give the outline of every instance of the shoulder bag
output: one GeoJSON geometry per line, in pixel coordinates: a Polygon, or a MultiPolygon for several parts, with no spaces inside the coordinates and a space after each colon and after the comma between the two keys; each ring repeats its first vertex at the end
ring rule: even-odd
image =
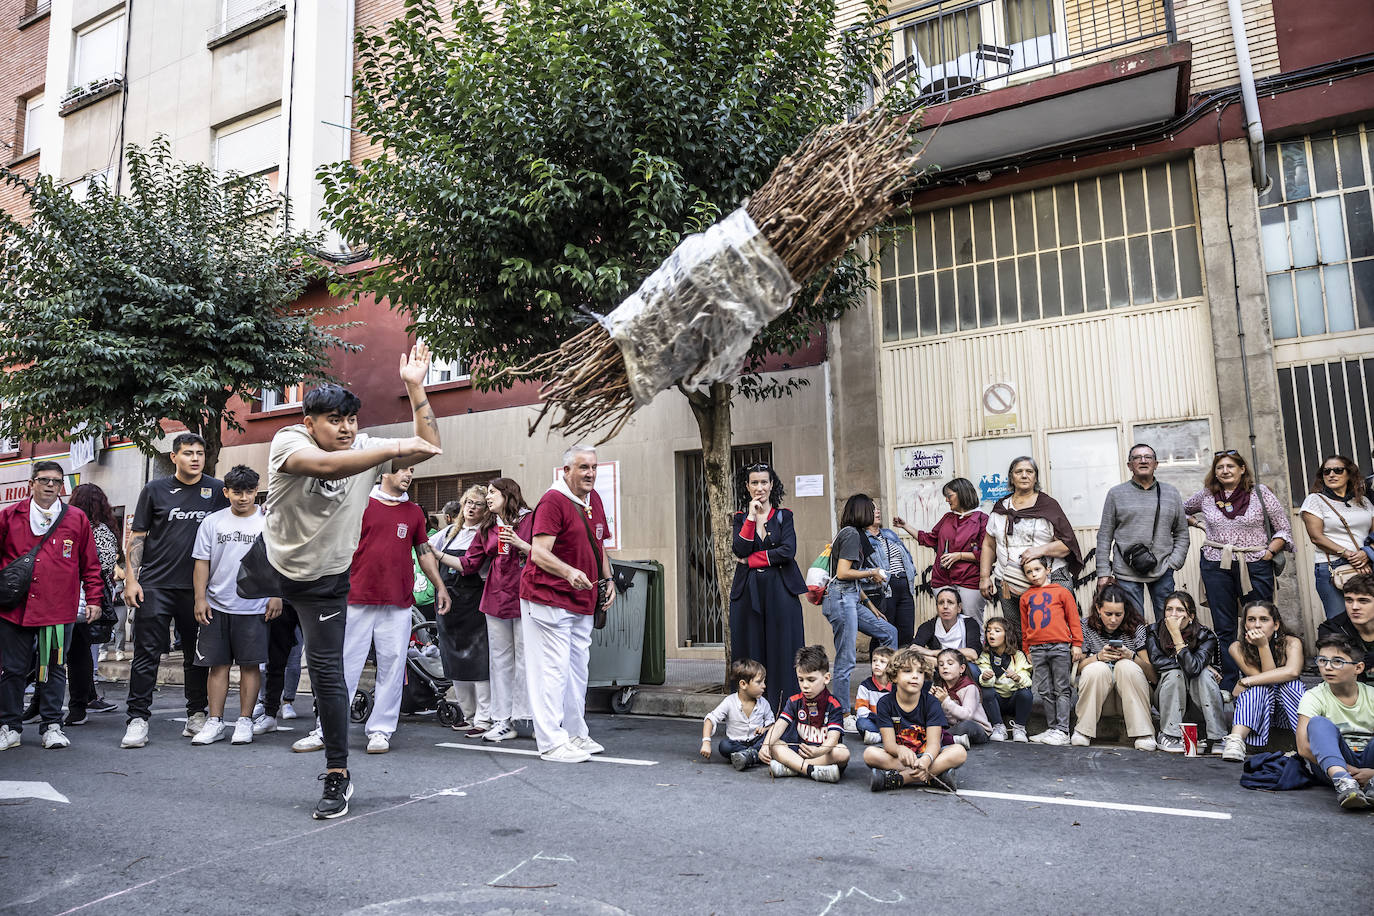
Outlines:
{"type": "Polygon", "coordinates": [[[587,537],[593,549],[598,577],[596,581],[597,598],[593,618],[594,629],[604,629],[606,625],[610,600],[614,593],[615,583],[613,578],[600,578],[599,574],[602,568],[602,546],[594,536],[586,513],[579,509],[577,514],[583,522],[587,537]]]}
{"type": "Polygon", "coordinates": [[[27,553],[17,558],[0,570],[0,609],[12,610],[24,602],[31,586],[36,557],[46,537],[59,527],[69,507],[63,502],[62,508],[54,522],[27,553]]]}
{"type": "Polygon", "coordinates": [[[1162,499],[1162,484],[1157,480],[1153,483],[1156,490],[1156,505],[1152,527],[1151,538],[1149,544],[1139,543],[1133,544],[1125,548],[1122,552],[1122,558],[1133,571],[1140,575],[1149,575],[1159,563],[1152,548],[1157,531],[1162,499]]]}
{"type": "MultiPolygon", "coordinates": [[[[1361,573],[1348,563],[1340,566],[1335,566],[1335,561],[1344,559],[1324,550],[1328,557],[1329,574],[1331,583],[1339,590],[1343,592],[1349,581],[1361,573]]],[[[1340,521],[1352,543],[1358,544],[1348,524],[1342,515],[1326,497],[1318,494],[1319,498],[1327,505],[1340,521]]]]}

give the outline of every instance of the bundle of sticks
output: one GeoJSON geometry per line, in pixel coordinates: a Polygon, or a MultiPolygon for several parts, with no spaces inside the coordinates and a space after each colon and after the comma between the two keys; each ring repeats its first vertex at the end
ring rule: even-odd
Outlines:
{"type": "MultiPolygon", "coordinates": [[[[872,228],[889,220],[903,205],[904,194],[917,182],[920,149],[915,139],[915,124],[876,105],[847,123],[822,129],[807,139],[797,151],[782,160],[764,184],[747,201],[744,208],[797,286],[803,287],[872,228]]],[[[531,434],[555,407],[560,413],[550,428],[573,436],[603,428],[602,442],[616,435],[640,404],[634,396],[621,347],[602,322],[597,322],[553,350],[497,376],[540,381],[541,411],[530,425],[531,434]]],[[[710,301],[684,303],[688,309],[711,309],[710,301]]],[[[694,376],[689,371],[669,384],[694,376]]],[[[776,311],[785,310],[791,302],[783,302],[776,311]]]]}

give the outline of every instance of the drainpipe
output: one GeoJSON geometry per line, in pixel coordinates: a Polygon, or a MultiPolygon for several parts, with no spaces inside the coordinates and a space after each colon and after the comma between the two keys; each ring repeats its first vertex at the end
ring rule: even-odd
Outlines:
{"type": "Polygon", "coordinates": [[[1264,154],[1264,139],[1255,86],[1255,82],[1243,17],[1241,0],[1227,0],[1228,10],[1238,68],[1252,169],[1252,180],[1255,187],[1261,194],[1267,191],[1271,183],[1264,154]]]}

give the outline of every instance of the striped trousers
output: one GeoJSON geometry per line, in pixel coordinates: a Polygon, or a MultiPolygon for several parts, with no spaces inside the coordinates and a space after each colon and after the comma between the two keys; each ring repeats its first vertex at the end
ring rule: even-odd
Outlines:
{"type": "Polygon", "coordinates": [[[1305,691],[1305,685],[1298,678],[1280,684],[1255,686],[1246,689],[1235,699],[1233,724],[1248,726],[1252,733],[1245,739],[1248,744],[1259,747],[1267,745],[1273,710],[1278,707],[1286,717],[1290,729],[1296,732],[1298,721],[1298,705],[1305,691]]]}

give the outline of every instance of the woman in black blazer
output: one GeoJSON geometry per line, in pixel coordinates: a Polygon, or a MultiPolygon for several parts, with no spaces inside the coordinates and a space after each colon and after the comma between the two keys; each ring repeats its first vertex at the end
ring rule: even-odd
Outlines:
{"type": "Polygon", "coordinates": [[[798,689],[795,668],[795,653],[805,644],[801,605],[798,596],[806,592],[805,582],[795,560],[797,544],[791,511],[780,507],[784,492],[783,484],[773,469],[765,464],[755,464],[742,469],[736,480],[738,505],[747,507],[733,515],[733,551],[737,561],[730,594],[730,621],[732,660],[751,658],[763,664],[767,671],[767,697],[775,713],[798,689]]]}

